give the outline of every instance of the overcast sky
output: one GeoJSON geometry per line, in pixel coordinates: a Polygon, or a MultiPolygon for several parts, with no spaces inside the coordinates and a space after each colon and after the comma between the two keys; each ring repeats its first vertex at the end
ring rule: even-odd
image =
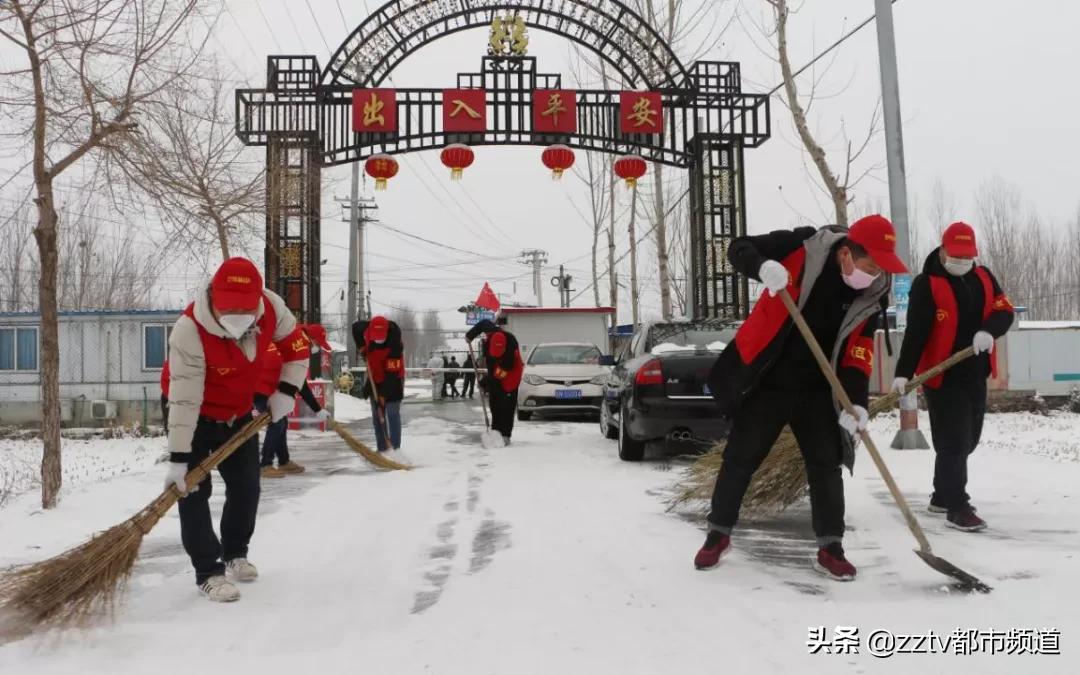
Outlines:
{"type": "MultiPolygon", "coordinates": [[[[897,0],[895,12],[909,192],[926,201],[934,179],[940,179],[956,197],[961,213],[976,225],[972,193],[980,182],[996,174],[1015,184],[1046,221],[1061,222],[1076,217],[1080,199],[1080,140],[1075,119],[1079,100],[1073,71],[1080,58],[1074,29],[1080,24],[1080,7],[1060,0],[897,0]]],[[[540,148],[484,148],[462,182],[452,184],[435,151],[401,158],[401,171],[387,192],[375,193],[367,181],[364,196],[378,196],[378,217],[386,224],[434,240],[498,259],[471,265],[464,253],[404,239],[376,226],[366,240],[375,311],[402,304],[444,311],[444,325],[461,324],[455,308],[475,298],[485,279],[499,291],[531,298],[530,270],[515,261],[523,248],[547,249],[553,269],[545,270],[545,284],[560,262],[567,262],[579,290],[588,286],[591,229],[578,212],[587,213],[587,190],[572,176],[554,183],[540,162],[540,148]]],[[[380,0],[229,0],[212,46],[242,79],[257,87],[264,83],[266,54],[314,54],[324,66],[330,54],[380,0]]],[[[821,225],[831,221],[831,209],[812,181],[786,109],[773,100],[773,139],[746,154],[748,228],[755,233],[802,223],[821,225]]],[[[875,31],[873,23],[841,47],[817,90],[821,96],[809,112],[815,129],[838,163],[842,125],[854,139],[864,134],[880,93],[875,31]]],[[[453,87],[458,72],[476,72],[486,45],[485,29],[442,38],[411,56],[393,75],[396,87],[453,87]]],[[[793,61],[799,65],[873,12],[873,0],[807,0],[788,27],[793,61]]],[[[741,20],[733,22],[708,59],[742,61],[745,91],[764,92],[778,83],[778,68],[767,57],[768,44],[753,25],[765,15],[764,1],[744,0],[741,20]]],[[[333,198],[349,194],[349,168],[324,171],[324,315],[333,324],[345,283],[348,234],[333,198]]],[[[570,44],[560,38],[533,30],[530,50],[542,72],[561,72],[570,85],[570,44]]],[[[888,207],[884,167],[859,185],[858,201],[888,207]]],[[[657,314],[660,300],[652,264],[640,270],[646,315],[657,314]]],[[[875,138],[862,166],[884,165],[884,135],[875,138]]],[[[732,2],[709,2],[723,24],[738,6],[732,2]]],[[[620,320],[629,321],[628,299],[624,291],[620,320]]],[[[176,294],[187,285],[178,279],[166,285],[176,294]]],[[[626,251],[627,234],[621,226],[618,251],[626,251]]],[[[558,302],[553,288],[546,287],[546,305],[558,302]]],[[[253,162],[263,158],[263,149],[251,149],[253,162]]],[[[591,291],[574,304],[592,304],[591,291]]],[[[808,90],[813,77],[808,74],[799,84],[808,90]]]]}

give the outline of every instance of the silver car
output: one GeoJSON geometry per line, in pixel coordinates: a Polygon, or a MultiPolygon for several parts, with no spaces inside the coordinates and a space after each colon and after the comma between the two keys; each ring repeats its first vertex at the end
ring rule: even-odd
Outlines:
{"type": "Polygon", "coordinates": [[[534,414],[599,414],[604,395],[603,388],[610,374],[611,366],[601,365],[604,360],[601,350],[593,343],[540,343],[529,354],[519,392],[518,419],[524,421],[531,419],[534,414]]]}

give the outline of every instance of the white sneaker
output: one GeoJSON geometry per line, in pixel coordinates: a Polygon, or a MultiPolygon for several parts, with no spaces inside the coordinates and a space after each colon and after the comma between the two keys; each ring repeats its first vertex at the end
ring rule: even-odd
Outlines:
{"type": "Polygon", "coordinates": [[[384,454],[390,460],[403,465],[409,465],[410,463],[409,459],[404,454],[401,450],[391,450],[384,454]]]}
{"type": "Polygon", "coordinates": [[[224,603],[237,601],[240,597],[240,591],[223,575],[218,575],[209,578],[199,587],[201,591],[210,601],[224,603]]]}
{"type": "Polygon", "coordinates": [[[227,573],[235,580],[241,582],[252,582],[256,580],[258,576],[257,568],[245,558],[235,558],[226,563],[227,573]]]}

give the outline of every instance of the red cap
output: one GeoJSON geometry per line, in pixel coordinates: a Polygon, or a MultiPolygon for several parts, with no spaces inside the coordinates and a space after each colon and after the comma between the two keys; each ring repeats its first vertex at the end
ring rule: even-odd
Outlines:
{"type": "Polygon", "coordinates": [[[302,326],[303,332],[324,351],[329,352],[333,350],[328,342],[326,330],[321,324],[307,324],[302,326]]]}
{"type": "Polygon", "coordinates": [[[943,233],[942,245],[947,255],[956,258],[973,258],[978,255],[975,234],[971,226],[962,222],[957,222],[950,225],[943,233]]]}
{"type": "Polygon", "coordinates": [[[866,249],[875,263],[888,273],[895,274],[908,273],[908,268],[896,254],[897,239],[895,229],[889,220],[880,215],[869,215],[855,222],[849,229],[848,239],[866,249]]]}
{"type": "Polygon", "coordinates": [[[489,339],[489,351],[490,355],[496,358],[502,357],[506,350],[507,346],[507,340],[506,336],[502,331],[492,333],[489,339]]]}
{"type": "Polygon", "coordinates": [[[248,259],[237,257],[224,261],[211,280],[211,294],[213,306],[217,311],[256,310],[263,295],[263,280],[256,266],[248,259]]]}
{"type": "Polygon", "coordinates": [[[366,336],[370,341],[377,342],[386,341],[389,330],[389,322],[384,316],[376,316],[370,322],[366,332],[366,336]]]}

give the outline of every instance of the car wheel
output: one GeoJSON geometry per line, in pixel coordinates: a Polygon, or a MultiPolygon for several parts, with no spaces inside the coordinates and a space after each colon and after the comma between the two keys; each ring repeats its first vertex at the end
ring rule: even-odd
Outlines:
{"type": "Polygon", "coordinates": [[[613,423],[611,411],[609,404],[603,400],[599,414],[599,422],[602,435],[609,440],[617,440],[619,436],[619,428],[613,423]]]}
{"type": "Polygon", "coordinates": [[[638,462],[644,459],[645,449],[645,442],[634,440],[629,434],[628,426],[629,414],[626,405],[623,404],[620,415],[618,431],[618,444],[619,456],[621,460],[631,462],[638,462]]]}
{"type": "Polygon", "coordinates": [[[533,413],[529,412],[521,411],[517,411],[517,420],[525,422],[532,420],[533,413]]]}

